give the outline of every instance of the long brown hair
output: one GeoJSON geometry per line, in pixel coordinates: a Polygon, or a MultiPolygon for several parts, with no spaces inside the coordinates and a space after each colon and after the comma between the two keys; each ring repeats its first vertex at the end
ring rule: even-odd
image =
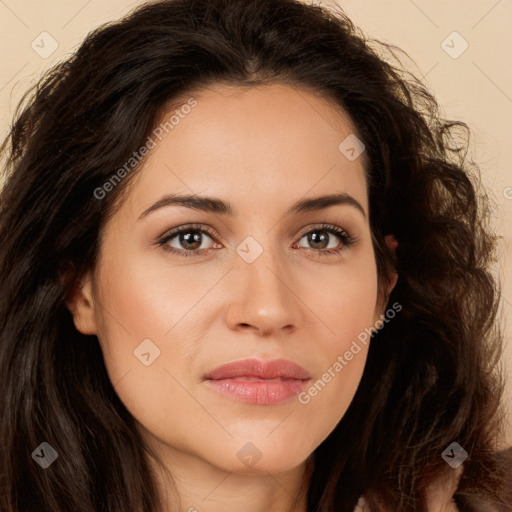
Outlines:
{"type": "Polygon", "coordinates": [[[97,338],[76,331],[65,299],[86,270],[94,266],[100,233],[137,168],[100,199],[97,192],[146,140],[163,108],[177,98],[216,82],[247,86],[281,82],[318,91],[350,115],[365,145],[371,228],[381,290],[390,271],[396,269],[400,279],[387,300],[403,307],[395,319],[373,335],[364,375],[349,409],[329,437],[316,449],[308,494],[308,512],[351,512],[362,493],[373,510],[426,511],[425,495],[432,482],[453,472],[440,455],[454,441],[469,454],[454,498],[461,511],[478,510],[477,502],[494,511],[504,502],[505,479],[510,477],[495,450],[504,415],[500,405],[504,379],[498,368],[503,336],[498,323],[500,289],[488,268],[494,262],[496,238],[488,224],[492,205],[480,183],[478,168],[466,161],[467,125],[441,118],[434,97],[417,78],[402,69],[396,48],[365,37],[339,9],[330,10],[292,0],[164,0],[142,6],[122,20],[102,26],[91,33],[72,56],[47,72],[19,105],[11,131],[3,145],[6,183],[0,195],[0,446],[5,447],[0,466],[4,479],[1,494],[2,512],[134,512],[158,510],[159,500],[146,457],[150,455],[107,375],[97,338]],[[30,455],[44,440],[60,455],[44,472],[30,455]],[[399,243],[394,255],[383,238],[391,233],[399,243]]]}

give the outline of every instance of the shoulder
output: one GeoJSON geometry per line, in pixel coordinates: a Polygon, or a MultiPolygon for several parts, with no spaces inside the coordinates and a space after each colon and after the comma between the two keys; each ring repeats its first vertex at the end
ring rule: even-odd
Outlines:
{"type": "Polygon", "coordinates": [[[429,512],[458,512],[459,510],[453,498],[458,486],[459,480],[463,470],[463,464],[460,467],[439,479],[431,486],[427,495],[427,508],[429,512]]]}
{"type": "Polygon", "coordinates": [[[362,495],[359,499],[353,512],[365,512],[368,510],[368,506],[366,501],[362,495]]]}
{"type": "MultiPolygon", "coordinates": [[[[445,477],[439,479],[431,485],[427,494],[427,508],[428,512],[460,512],[453,498],[458,486],[458,483],[463,470],[462,466],[445,477]]],[[[361,496],[353,512],[369,512],[369,506],[363,495],[361,496]]]]}

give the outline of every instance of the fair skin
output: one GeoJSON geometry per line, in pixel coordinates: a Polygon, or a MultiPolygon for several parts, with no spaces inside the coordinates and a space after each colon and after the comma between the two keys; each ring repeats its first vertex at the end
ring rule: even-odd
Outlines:
{"type": "MultiPolygon", "coordinates": [[[[275,85],[247,88],[216,85],[193,94],[198,103],[151,151],[103,233],[97,265],[87,274],[69,305],[79,332],[98,335],[108,374],[122,402],[134,417],[143,440],[160,457],[173,476],[183,511],[230,512],[305,511],[305,493],[299,491],[308,458],[337,425],[353,398],[365,367],[368,345],[360,344],[361,349],[306,405],[294,397],[272,405],[250,404],[221,394],[206,384],[203,376],[224,363],[247,358],[292,360],[312,375],[305,389],[317,382],[350,347],[360,333],[375,325],[386,309],[379,301],[376,265],[370,234],[367,191],[362,156],[351,161],[337,148],[346,137],[356,132],[349,119],[330,101],[304,89],[275,85]],[[195,194],[219,199],[231,206],[233,215],[167,204],[148,210],[168,194],[195,194]],[[348,194],[353,201],[299,212],[286,213],[298,201],[333,194],[348,194]],[[142,364],[133,352],[147,338],[146,352],[156,345],[161,353],[150,365],[142,364]],[[179,235],[158,243],[174,227],[199,224],[189,231],[202,251],[179,235]],[[346,247],[342,237],[325,231],[324,223],[341,228],[356,240],[346,247]],[[236,247],[253,253],[261,246],[262,253],[250,263],[236,247]],[[240,454],[260,457],[249,465],[240,454]],[[246,245],[245,237],[252,237],[258,245],[246,245]],[[320,254],[340,247],[339,254],[320,254]],[[316,233],[316,242],[306,235],[316,233]]],[[[171,486],[157,476],[166,511],[176,510],[171,486]]],[[[397,283],[395,275],[387,294],[397,283]]]]}

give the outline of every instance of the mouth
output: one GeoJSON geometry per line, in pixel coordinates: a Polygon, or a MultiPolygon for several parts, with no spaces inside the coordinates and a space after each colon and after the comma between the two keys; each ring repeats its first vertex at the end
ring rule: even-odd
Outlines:
{"type": "Polygon", "coordinates": [[[266,405],[277,404],[288,400],[300,393],[311,379],[311,375],[302,367],[288,360],[280,359],[265,362],[255,359],[247,359],[234,362],[221,366],[205,375],[203,380],[209,388],[223,395],[235,400],[255,405],[266,405]]]}

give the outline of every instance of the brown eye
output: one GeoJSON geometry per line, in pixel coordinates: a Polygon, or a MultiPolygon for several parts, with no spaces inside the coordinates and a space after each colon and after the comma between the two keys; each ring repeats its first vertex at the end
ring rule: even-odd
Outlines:
{"type": "Polygon", "coordinates": [[[325,227],[320,227],[309,231],[302,236],[301,240],[305,239],[308,245],[307,249],[311,249],[326,254],[338,253],[353,244],[355,241],[347,232],[335,226],[327,226],[325,227]]]}
{"type": "Polygon", "coordinates": [[[204,228],[188,226],[176,229],[164,235],[157,243],[170,253],[186,256],[191,256],[201,254],[214,246],[214,235],[204,228]],[[210,244],[207,243],[210,239],[210,244]]]}
{"type": "Polygon", "coordinates": [[[307,241],[310,246],[315,249],[325,249],[329,248],[328,245],[332,238],[333,238],[331,234],[324,230],[316,230],[318,231],[311,232],[306,235],[307,241]]]}
{"type": "Polygon", "coordinates": [[[170,238],[172,239],[168,241],[169,245],[171,240],[176,239],[177,242],[183,249],[194,250],[200,249],[203,241],[204,234],[198,231],[183,231],[170,238]]]}

